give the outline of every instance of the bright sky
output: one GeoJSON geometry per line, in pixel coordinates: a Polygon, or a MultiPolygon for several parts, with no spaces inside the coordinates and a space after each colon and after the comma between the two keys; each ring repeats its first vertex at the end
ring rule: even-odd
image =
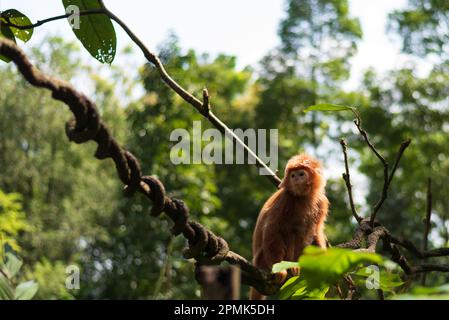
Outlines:
{"type": "MultiPolygon", "coordinates": [[[[278,43],[277,26],[283,14],[284,0],[228,0],[224,1],[212,0],[148,0],[144,1],[134,0],[105,0],[106,5],[129,25],[150,49],[155,49],[160,42],[164,40],[170,31],[174,31],[179,37],[181,46],[185,49],[192,48],[202,52],[231,54],[238,56],[238,66],[255,65],[264,54],[278,43]]],[[[353,60],[353,76],[346,86],[348,88],[356,88],[363,70],[371,66],[380,71],[390,70],[409,58],[399,53],[399,44],[388,38],[385,32],[387,13],[406,4],[406,0],[350,0],[350,9],[352,14],[360,18],[365,36],[359,47],[359,52],[353,60]]],[[[16,8],[30,17],[33,22],[48,17],[64,13],[62,1],[56,0],[0,0],[0,9],[16,8]]],[[[37,44],[42,37],[50,32],[61,34],[69,39],[76,39],[66,21],[56,21],[43,26],[29,44],[37,44]]],[[[126,35],[120,30],[118,34],[119,46],[123,47],[130,43],[126,35]]],[[[136,62],[144,62],[140,54],[136,54],[136,62]]],[[[424,62],[421,67],[425,69],[424,62]]],[[[117,61],[121,61],[118,56],[117,61]]]]}

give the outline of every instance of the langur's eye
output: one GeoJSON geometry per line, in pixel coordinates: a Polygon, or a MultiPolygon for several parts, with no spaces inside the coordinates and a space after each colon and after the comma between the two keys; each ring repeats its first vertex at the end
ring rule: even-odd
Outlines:
{"type": "Polygon", "coordinates": [[[294,178],[295,177],[295,173],[292,173],[291,176],[291,178],[294,178]]]}
{"type": "Polygon", "coordinates": [[[302,178],[305,174],[302,170],[299,174],[302,178]]]}

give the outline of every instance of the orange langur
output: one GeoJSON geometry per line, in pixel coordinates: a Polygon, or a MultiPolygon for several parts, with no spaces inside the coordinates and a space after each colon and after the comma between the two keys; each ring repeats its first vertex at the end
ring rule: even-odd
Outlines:
{"type": "MultiPolygon", "coordinates": [[[[326,238],[324,234],[324,225],[328,210],[329,203],[325,193],[326,181],[322,174],[320,162],[305,154],[293,156],[287,163],[284,178],[279,186],[279,190],[272,195],[266,202],[260,212],[253,235],[253,261],[254,265],[266,271],[271,272],[273,264],[283,261],[297,261],[306,246],[313,244],[326,249],[326,238]]],[[[250,299],[261,299],[266,298],[256,290],[251,288],[250,299]]],[[[287,278],[287,271],[276,274],[276,281],[282,283],[287,278]]]]}

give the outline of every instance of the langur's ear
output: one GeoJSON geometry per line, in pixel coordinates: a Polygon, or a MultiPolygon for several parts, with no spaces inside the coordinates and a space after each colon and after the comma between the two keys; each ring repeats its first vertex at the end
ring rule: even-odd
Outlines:
{"type": "Polygon", "coordinates": [[[286,178],[284,178],[278,186],[279,189],[286,187],[286,178]]]}

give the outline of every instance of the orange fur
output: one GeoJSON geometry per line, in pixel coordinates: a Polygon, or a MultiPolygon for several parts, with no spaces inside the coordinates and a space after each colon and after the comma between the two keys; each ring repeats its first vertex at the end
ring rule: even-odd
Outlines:
{"type": "MultiPolygon", "coordinates": [[[[316,160],[304,154],[292,157],[287,163],[284,178],[280,185],[280,189],[273,194],[266,202],[260,212],[253,235],[253,264],[266,271],[270,272],[273,264],[282,261],[297,261],[305,247],[313,243],[322,248],[326,248],[326,238],[324,234],[324,225],[328,210],[329,202],[325,195],[325,187],[326,183],[321,171],[321,164],[316,160]]],[[[264,299],[263,295],[251,288],[250,299],[264,299]]],[[[280,284],[286,279],[287,272],[275,275],[280,284]]]]}

